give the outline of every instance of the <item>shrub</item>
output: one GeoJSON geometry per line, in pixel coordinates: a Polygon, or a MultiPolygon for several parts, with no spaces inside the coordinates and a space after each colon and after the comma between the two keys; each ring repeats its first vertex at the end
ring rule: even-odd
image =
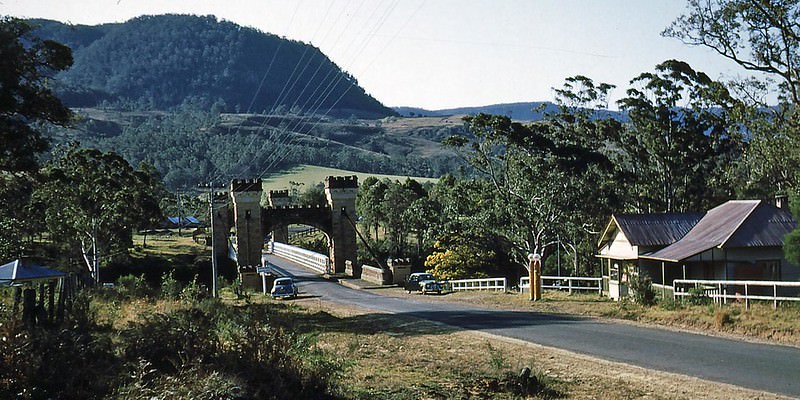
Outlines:
{"type": "Polygon", "coordinates": [[[688,298],[689,303],[695,305],[700,305],[709,303],[710,299],[702,288],[695,287],[688,290],[689,295],[688,298]]]}
{"type": "Polygon", "coordinates": [[[654,305],[656,302],[656,293],[652,285],[652,281],[648,274],[642,271],[640,271],[637,275],[633,276],[629,284],[632,293],[633,300],[637,303],[648,306],[654,305]]]}
{"type": "Polygon", "coordinates": [[[169,273],[163,273],[160,287],[161,297],[174,300],[180,297],[181,291],[181,286],[179,282],[174,278],[174,274],[171,270],[169,273]]]}
{"type": "Polygon", "coordinates": [[[192,303],[196,301],[201,300],[206,297],[207,294],[204,288],[199,285],[197,281],[197,275],[195,275],[191,281],[180,291],[180,299],[184,301],[192,303]]]}
{"type": "Polygon", "coordinates": [[[129,298],[139,298],[148,296],[150,294],[151,290],[144,277],[142,274],[138,275],[128,274],[117,279],[116,284],[117,291],[122,295],[129,298]]]}
{"type": "Polygon", "coordinates": [[[67,399],[102,398],[110,390],[112,383],[105,376],[114,377],[119,370],[119,364],[114,355],[112,344],[108,337],[98,333],[106,328],[97,326],[94,315],[89,310],[88,297],[81,295],[76,303],[70,308],[62,327],[51,328],[38,326],[29,328],[16,319],[3,320],[0,326],[0,399],[30,399],[63,398],[67,399]],[[98,378],[98,371],[103,371],[104,377],[98,378]]]}

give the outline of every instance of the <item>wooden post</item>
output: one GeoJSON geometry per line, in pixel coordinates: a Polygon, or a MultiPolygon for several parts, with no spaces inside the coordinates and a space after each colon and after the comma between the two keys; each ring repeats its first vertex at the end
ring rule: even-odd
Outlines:
{"type": "Polygon", "coordinates": [[[529,263],[528,267],[529,277],[529,293],[530,301],[535,301],[534,286],[535,278],[534,273],[535,275],[535,269],[534,265],[535,261],[533,260],[531,256],[529,256],[529,263]]]}
{"type": "Polygon", "coordinates": [[[48,323],[52,323],[54,319],[55,315],[55,287],[56,281],[50,281],[48,285],[48,323]]]}

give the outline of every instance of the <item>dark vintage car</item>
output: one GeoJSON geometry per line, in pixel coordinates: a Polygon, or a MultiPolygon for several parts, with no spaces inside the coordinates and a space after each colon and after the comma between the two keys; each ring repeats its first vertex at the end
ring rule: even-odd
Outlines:
{"type": "Polygon", "coordinates": [[[433,292],[441,294],[443,290],[443,286],[441,282],[436,281],[435,277],[429,273],[412,273],[407,279],[404,286],[406,291],[410,293],[417,291],[424,294],[433,292]]]}
{"type": "Polygon", "coordinates": [[[272,298],[287,297],[296,297],[298,294],[298,289],[296,285],[291,277],[282,277],[275,280],[272,288],[270,293],[272,298]]]}

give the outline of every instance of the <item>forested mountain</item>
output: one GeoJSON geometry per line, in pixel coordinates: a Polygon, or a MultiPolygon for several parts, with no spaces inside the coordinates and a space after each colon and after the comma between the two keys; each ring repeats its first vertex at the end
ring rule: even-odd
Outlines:
{"type": "Polygon", "coordinates": [[[121,105],[129,109],[165,110],[183,103],[188,98],[200,98],[210,103],[218,103],[228,112],[268,112],[277,108],[346,117],[353,116],[369,118],[381,117],[396,114],[363,91],[353,77],[336,65],[316,47],[217,19],[213,16],[161,15],[134,18],[124,23],[93,26],[71,25],[45,20],[31,21],[40,26],[37,34],[46,39],[52,39],[70,46],[73,50],[74,64],[69,70],[58,74],[56,92],[70,107],[91,107],[101,105],[121,105]]]}

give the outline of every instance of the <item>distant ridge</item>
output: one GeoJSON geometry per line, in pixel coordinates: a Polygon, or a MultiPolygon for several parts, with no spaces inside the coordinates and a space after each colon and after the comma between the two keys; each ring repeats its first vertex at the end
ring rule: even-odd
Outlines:
{"type": "MultiPolygon", "coordinates": [[[[558,106],[551,102],[519,102],[517,103],[505,103],[482,106],[453,108],[449,109],[434,110],[412,107],[392,107],[396,112],[402,116],[409,117],[426,117],[424,116],[436,117],[456,115],[473,115],[481,113],[496,115],[503,115],[515,120],[532,121],[542,120],[545,114],[552,114],[558,112],[558,106]]],[[[627,121],[628,119],[625,113],[609,110],[600,110],[595,112],[595,118],[605,118],[609,117],[623,121],[627,121]]]]}

